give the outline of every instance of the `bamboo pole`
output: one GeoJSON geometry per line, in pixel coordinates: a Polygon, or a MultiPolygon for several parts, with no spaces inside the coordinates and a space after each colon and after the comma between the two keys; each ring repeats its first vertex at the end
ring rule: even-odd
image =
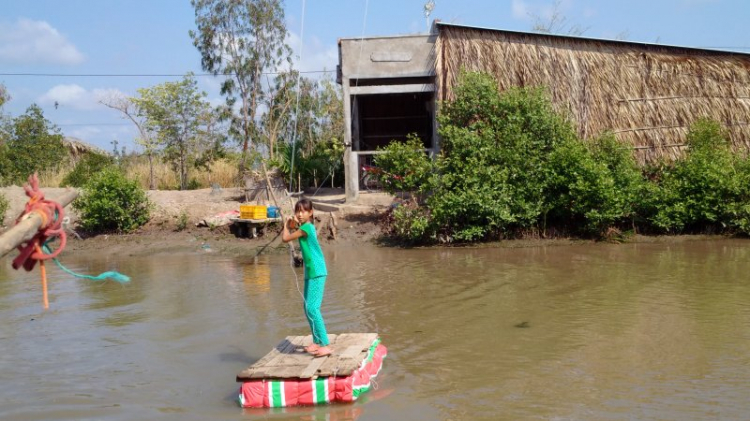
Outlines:
{"type": "MultiPolygon", "coordinates": [[[[21,221],[0,236],[0,259],[24,242],[30,240],[36,234],[42,223],[42,217],[38,214],[33,212],[23,217],[21,221]]],[[[79,194],[76,190],[69,190],[64,193],[59,198],[55,199],[63,208],[70,204],[79,194]]]]}
{"type": "MultiPolygon", "coordinates": [[[[262,167],[263,173],[267,184],[267,188],[275,205],[278,209],[283,224],[286,224],[287,221],[285,220],[282,208],[277,200],[270,181],[266,167],[265,162],[263,162],[262,167]]],[[[298,260],[301,261],[301,259],[296,254],[295,248],[292,241],[287,243],[289,247],[292,257],[296,265],[298,260]]],[[[292,213],[293,211],[293,204],[292,206],[292,213]]]]}

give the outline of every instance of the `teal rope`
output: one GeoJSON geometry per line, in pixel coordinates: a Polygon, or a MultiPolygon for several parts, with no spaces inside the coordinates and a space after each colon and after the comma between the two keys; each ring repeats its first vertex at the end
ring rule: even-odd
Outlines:
{"type": "MultiPolygon", "coordinates": [[[[111,279],[117,282],[122,283],[126,283],[130,281],[130,277],[115,271],[110,271],[104,272],[96,276],[86,275],[77,273],[67,268],[59,262],[58,258],[54,258],[52,259],[60,269],[69,274],[75,277],[80,278],[87,279],[95,281],[102,281],[107,279],[111,279]]],[[[46,243],[41,246],[44,252],[49,254],[51,250],[46,243]]]]}

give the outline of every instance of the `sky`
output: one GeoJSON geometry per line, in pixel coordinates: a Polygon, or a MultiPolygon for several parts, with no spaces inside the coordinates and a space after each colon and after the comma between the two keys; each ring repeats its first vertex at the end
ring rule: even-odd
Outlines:
{"type": "MultiPolygon", "coordinates": [[[[47,119],[59,128],[64,136],[77,138],[110,152],[115,140],[130,151],[139,149],[134,143],[136,128],[117,112],[101,105],[98,101],[111,95],[137,96],[137,90],[180,79],[188,72],[195,72],[200,87],[213,104],[224,103],[219,91],[220,81],[201,70],[200,56],[187,32],[195,28],[195,14],[189,0],[0,0],[0,84],[4,84],[12,98],[0,112],[13,117],[23,114],[31,104],[39,105],[47,119]]],[[[618,1],[566,0],[437,0],[429,17],[424,14],[425,0],[284,0],[289,46],[293,49],[297,68],[307,72],[333,71],[338,63],[337,39],[374,36],[425,33],[432,19],[458,24],[519,31],[531,31],[536,22],[548,22],[554,10],[564,19],[566,28],[578,27],[585,30],[582,36],[744,52],[750,54],[750,32],[746,29],[750,16],[750,0],[640,0],[618,1]]],[[[319,77],[324,73],[308,73],[319,77]]]]}

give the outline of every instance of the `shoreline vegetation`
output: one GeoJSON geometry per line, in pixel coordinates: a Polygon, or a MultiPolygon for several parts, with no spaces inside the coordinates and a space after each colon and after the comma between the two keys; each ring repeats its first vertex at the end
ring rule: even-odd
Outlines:
{"type": "Polygon", "coordinates": [[[441,152],[434,160],[423,153],[421,141],[413,137],[405,143],[392,142],[374,159],[381,171],[381,184],[390,192],[409,191],[415,199],[395,209],[388,226],[392,238],[407,244],[443,244],[480,242],[529,237],[571,237],[623,241],[633,234],[719,234],[747,236],[750,232],[750,161],[744,145],[733,145],[728,133],[717,121],[699,118],[690,125],[682,155],[672,162],[660,161],[637,165],[632,147],[608,132],[588,139],[580,139],[571,120],[555,110],[544,87],[512,88],[499,93],[496,80],[488,74],[464,72],[454,91],[455,99],[441,105],[438,117],[441,152]]]}
{"type": "MultiPolygon", "coordinates": [[[[254,239],[237,237],[227,225],[212,229],[194,225],[203,218],[239,207],[239,189],[224,189],[221,195],[212,195],[212,189],[201,189],[190,191],[160,190],[149,191],[148,195],[154,206],[150,222],[131,233],[116,233],[77,237],[70,230],[66,253],[87,253],[93,251],[132,257],[166,253],[187,254],[215,253],[228,256],[248,258],[270,253],[286,253],[288,248],[280,242],[280,227],[271,225],[262,236],[254,239]],[[188,223],[183,229],[178,229],[179,215],[187,215],[188,223]]],[[[338,225],[336,239],[321,234],[321,241],[327,247],[361,247],[398,246],[385,240],[382,223],[383,217],[389,208],[379,205],[361,207],[358,213],[337,212],[338,225]]],[[[544,238],[534,235],[514,239],[477,243],[453,244],[448,247],[465,248],[516,248],[569,246],[601,243],[601,240],[566,237],[544,238]]],[[[725,235],[636,235],[625,238],[621,243],[679,243],[691,241],[708,241],[732,238],[725,235]]],[[[13,218],[22,211],[27,199],[21,186],[0,187],[0,193],[9,199],[10,207],[5,220],[5,226],[1,232],[13,225],[13,218]]],[[[55,199],[65,189],[61,188],[44,188],[45,196],[55,199]]],[[[74,226],[79,214],[69,206],[65,212],[74,226]]],[[[327,213],[320,212],[320,223],[326,223],[327,213]]],[[[424,246],[428,248],[438,248],[446,246],[424,246]]]]}
{"type": "MultiPolygon", "coordinates": [[[[554,109],[544,88],[514,88],[498,93],[496,80],[487,74],[466,72],[455,89],[455,100],[440,105],[438,116],[441,151],[435,158],[424,153],[424,140],[411,135],[406,142],[392,142],[375,157],[380,186],[394,197],[409,197],[359,215],[338,215],[343,225],[338,241],[375,241],[383,246],[464,246],[510,240],[537,243],[604,241],[613,242],[646,241],[644,235],[747,236],[750,232],[750,158],[744,148],[734,145],[720,122],[704,119],[695,120],[687,133],[683,155],[672,162],[660,161],[637,165],[631,145],[624,144],[610,132],[585,140],[577,135],[572,122],[554,109]]],[[[240,188],[202,187],[181,168],[180,190],[144,190],[144,177],[132,177],[133,163],[142,162],[145,156],[136,154],[107,156],[91,152],[70,162],[76,163],[58,184],[78,187],[83,194],[73,203],[75,217],[67,223],[96,242],[142,236],[168,237],[170,232],[193,233],[194,243],[212,236],[217,241],[229,233],[215,227],[193,232],[196,221],[239,208],[245,193],[240,188]]],[[[309,155],[299,155],[302,148],[280,147],[278,158],[253,157],[257,165],[271,164],[282,180],[298,178],[295,188],[332,184],[341,170],[329,165],[340,161],[341,150],[324,146],[337,143],[331,137],[328,143],[310,144],[309,155]]],[[[19,135],[4,149],[7,174],[0,175],[18,184],[26,167],[59,168],[61,150],[39,162],[38,145],[19,135]]],[[[0,189],[0,208],[7,208],[4,222],[18,214],[20,186],[0,189]]],[[[24,117],[45,126],[47,121],[33,109],[24,117]]],[[[239,163],[238,156],[209,161],[239,163]]],[[[56,146],[59,139],[51,135],[45,141],[56,146]]],[[[225,164],[224,169],[242,167],[225,164]]],[[[236,178],[226,183],[237,186],[236,178]]],[[[211,165],[204,167],[212,176],[211,165]]]]}

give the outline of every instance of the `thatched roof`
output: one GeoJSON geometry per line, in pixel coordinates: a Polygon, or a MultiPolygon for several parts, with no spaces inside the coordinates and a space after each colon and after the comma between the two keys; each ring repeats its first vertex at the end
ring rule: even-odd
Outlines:
{"type": "Polygon", "coordinates": [[[673,159],[681,154],[689,126],[702,116],[717,120],[728,130],[733,146],[738,150],[750,150],[750,55],[746,54],[701,49],[496,30],[438,23],[439,34],[436,47],[436,64],[438,100],[452,100],[452,90],[462,69],[487,72],[496,77],[500,91],[515,86],[546,86],[558,111],[569,114],[582,138],[590,138],[610,129],[620,139],[633,146],[639,162],[652,162],[659,158],[673,159]]]}
{"type": "Polygon", "coordinates": [[[68,150],[72,157],[77,158],[86,153],[92,152],[103,155],[110,155],[110,153],[102,149],[87,143],[79,139],[72,137],[63,137],[63,143],[68,150]]]}

